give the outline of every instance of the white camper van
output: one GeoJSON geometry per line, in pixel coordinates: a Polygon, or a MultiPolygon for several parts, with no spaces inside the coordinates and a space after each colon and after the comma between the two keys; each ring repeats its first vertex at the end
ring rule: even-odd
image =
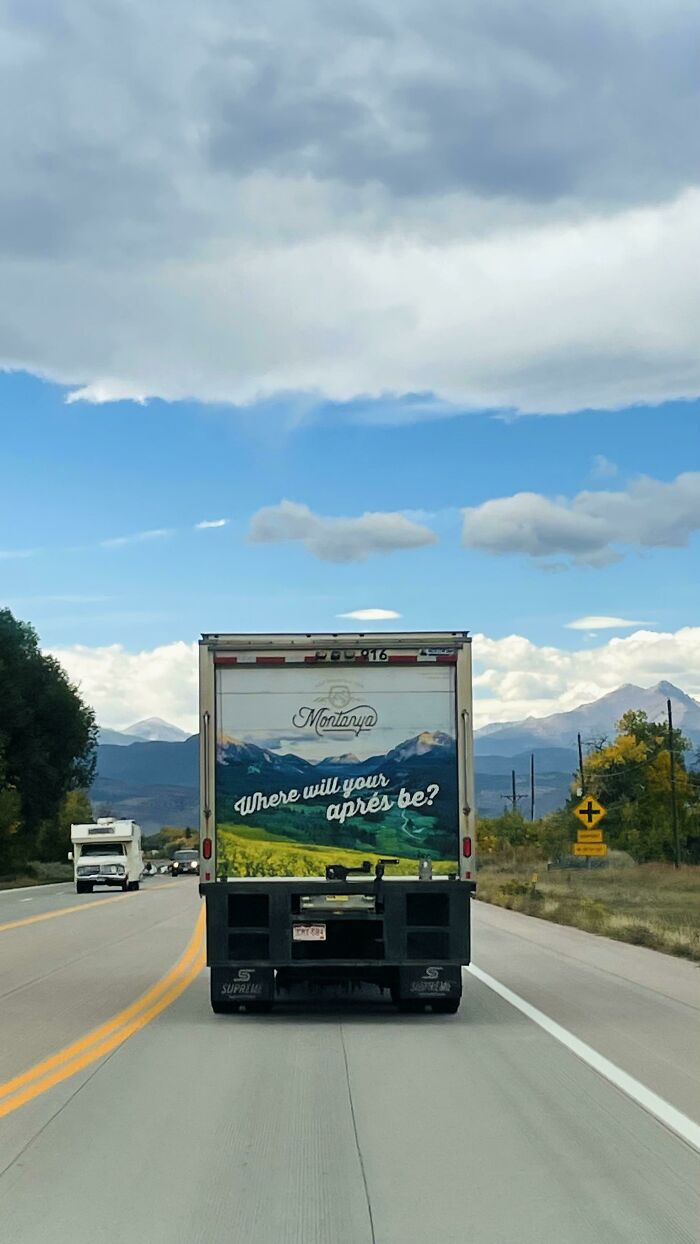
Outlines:
{"type": "Polygon", "coordinates": [[[74,848],[68,857],[73,859],[76,893],[91,892],[95,886],[120,887],[123,891],[138,890],[144,867],[141,844],[141,828],[135,821],[110,818],[101,818],[91,824],[71,825],[71,840],[74,848]]]}

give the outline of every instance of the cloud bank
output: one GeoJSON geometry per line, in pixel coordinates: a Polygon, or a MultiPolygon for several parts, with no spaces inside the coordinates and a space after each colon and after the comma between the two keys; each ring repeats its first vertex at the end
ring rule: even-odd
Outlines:
{"type": "Polygon", "coordinates": [[[10,5],[5,20],[0,128],[4,175],[0,189],[0,283],[13,315],[0,322],[0,366],[28,369],[71,386],[71,400],[99,402],[149,396],[249,403],[267,395],[301,391],[335,398],[431,393],[456,406],[554,412],[697,395],[700,391],[700,242],[695,120],[700,102],[695,56],[700,30],[700,10],[682,0],[659,0],[552,4],[445,0],[435,10],[417,0],[260,1],[252,6],[171,0],[166,24],[154,0],[107,6],[75,0],[59,22],[31,5],[10,5]]]}
{"type": "MultiPolygon", "coordinates": [[[[596,646],[572,650],[534,644],[523,636],[513,635],[498,639],[479,634],[474,637],[475,685],[475,718],[477,726],[534,715],[545,716],[593,700],[627,682],[647,687],[665,678],[700,699],[700,627],[687,627],[674,632],[638,631],[624,638],[613,638],[596,646]]],[[[95,709],[100,724],[118,728],[143,717],[160,716],[188,731],[197,729],[197,645],[179,642],[132,654],[119,645],[93,648],[81,645],[51,649],[95,709]]]]}

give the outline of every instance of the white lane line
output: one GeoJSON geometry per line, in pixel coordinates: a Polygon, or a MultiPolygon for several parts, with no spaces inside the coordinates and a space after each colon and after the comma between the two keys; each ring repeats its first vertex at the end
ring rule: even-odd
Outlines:
{"type": "Polygon", "coordinates": [[[49,891],[57,888],[69,886],[70,884],[67,880],[59,883],[40,884],[29,886],[20,886],[10,887],[6,889],[0,889],[0,894],[18,894],[24,891],[37,890],[49,891]]]}
{"type": "Polygon", "coordinates": [[[34,900],[31,898],[23,898],[18,901],[26,903],[34,900]]]}
{"type": "Polygon", "coordinates": [[[470,965],[467,969],[473,976],[556,1039],[594,1070],[614,1085],[694,1148],[700,1151],[700,1126],[616,1065],[491,976],[474,965],[470,965]]]}

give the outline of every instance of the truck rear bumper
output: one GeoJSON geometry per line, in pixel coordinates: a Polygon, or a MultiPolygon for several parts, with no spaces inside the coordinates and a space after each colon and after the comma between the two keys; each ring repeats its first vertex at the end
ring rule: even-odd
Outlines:
{"type": "Polygon", "coordinates": [[[387,880],[378,892],[370,882],[342,882],[313,879],[243,879],[199,885],[207,908],[207,961],[211,969],[211,992],[213,1008],[269,1002],[301,982],[314,987],[372,984],[391,991],[393,999],[429,1003],[458,1001],[461,994],[461,966],[470,963],[470,902],[475,883],[439,879],[427,882],[404,878],[387,880]],[[323,935],[310,940],[294,938],[294,929],[310,924],[323,935]]]}
{"type": "Polygon", "coordinates": [[[369,984],[390,992],[393,998],[402,998],[429,1003],[447,998],[460,998],[462,991],[461,967],[455,964],[360,966],[355,964],[340,968],[303,968],[241,967],[233,965],[212,966],[210,974],[211,996],[213,1001],[244,1005],[250,1002],[270,1002],[304,985],[313,991],[331,988],[352,990],[369,984]]]}

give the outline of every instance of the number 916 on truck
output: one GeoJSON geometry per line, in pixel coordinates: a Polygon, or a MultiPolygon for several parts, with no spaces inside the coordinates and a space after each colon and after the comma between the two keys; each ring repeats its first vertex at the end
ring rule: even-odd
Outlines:
{"type": "Polygon", "coordinates": [[[292,987],[370,984],[389,991],[399,1009],[454,1013],[462,1000],[462,968],[470,958],[470,901],[475,885],[471,646],[467,632],[267,635],[204,634],[200,642],[200,892],[205,900],[212,1008],[215,1012],[267,1010],[292,987]]]}

